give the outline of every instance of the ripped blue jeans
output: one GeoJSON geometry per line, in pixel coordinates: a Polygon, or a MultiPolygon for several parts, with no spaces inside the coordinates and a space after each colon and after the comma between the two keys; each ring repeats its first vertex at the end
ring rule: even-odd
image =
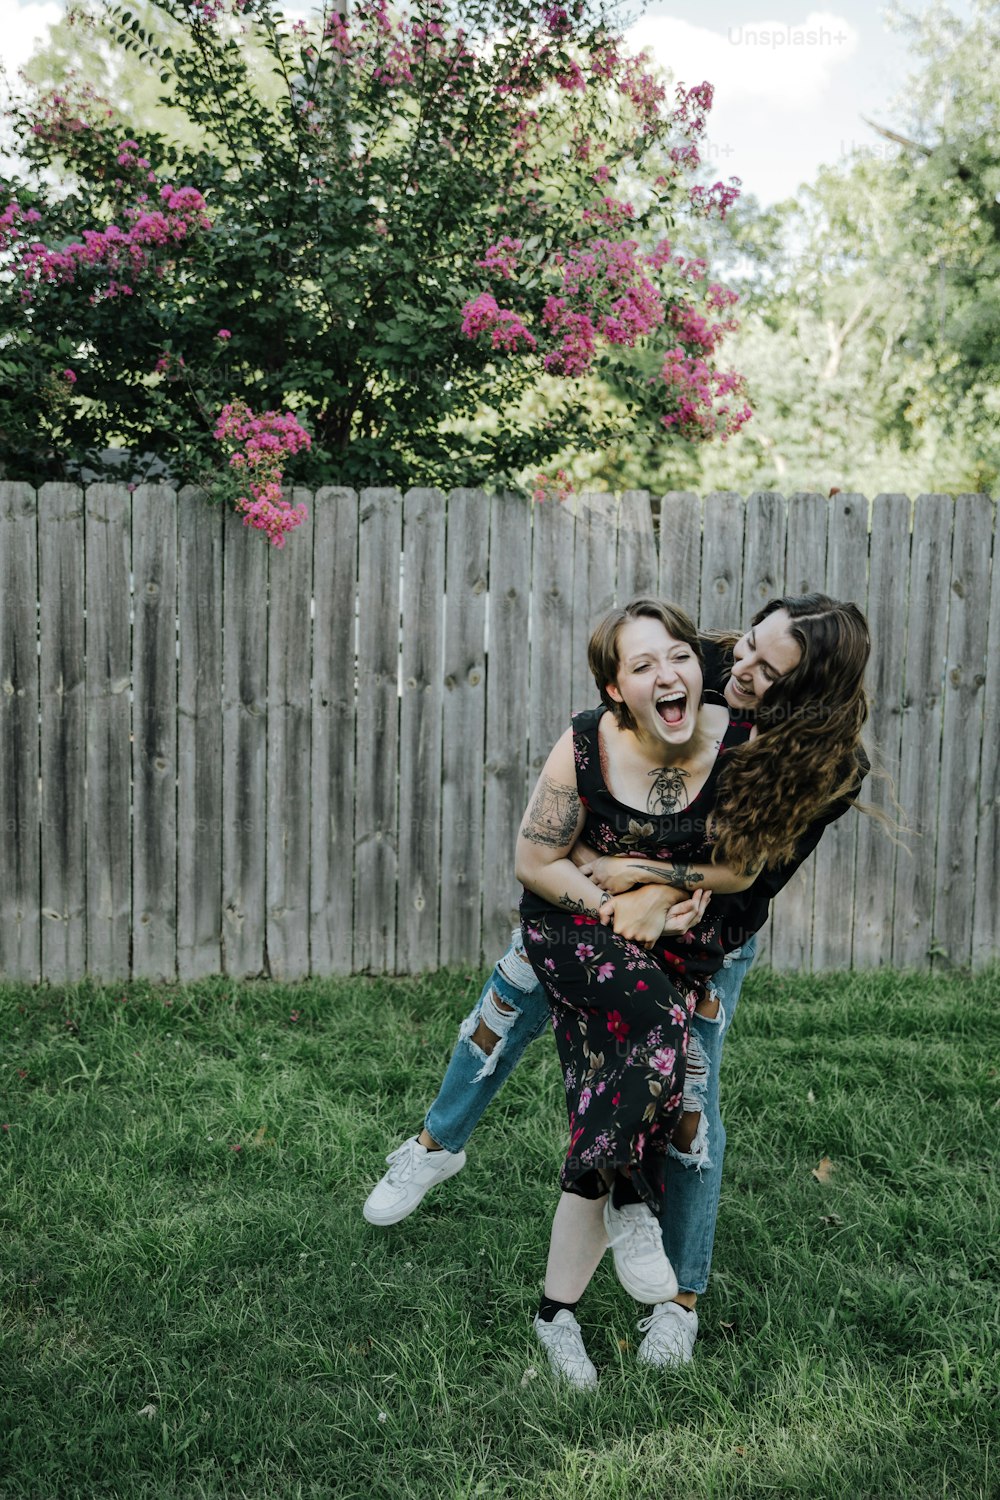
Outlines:
{"type": "MultiPolygon", "coordinates": [[[[665,1249],[683,1290],[701,1293],[707,1288],[717,1218],[726,1138],[719,1106],[719,1072],[724,1042],[736,1008],[742,983],[757,950],[754,938],[727,956],[723,967],[710,981],[721,1002],[717,1017],[693,1016],[685,1093],[685,1109],[701,1110],[701,1119],[688,1153],[670,1148],[662,1229],[665,1249]]],[[[498,962],[472,1012],[461,1025],[459,1039],[438,1093],[425,1118],[425,1128],[434,1139],[452,1153],[461,1150],[484,1112],[533,1039],[551,1027],[551,1014],[543,991],[523,953],[520,930],[514,930],[511,947],[498,962]],[[482,1019],[498,1040],[488,1055],[471,1039],[482,1019]],[[511,1009],[505,1013],[494,1006],[494,994],[511,1009]]]]}

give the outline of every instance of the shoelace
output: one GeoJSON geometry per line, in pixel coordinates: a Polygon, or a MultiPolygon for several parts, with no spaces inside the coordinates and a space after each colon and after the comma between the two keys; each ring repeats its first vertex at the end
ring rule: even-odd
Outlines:
{"type": "Polygon", "coordinates": [[[658,1240],[659,1231],[655,1222],[644,1218],[629,1219],[624,1226],[620,1228],[613,1238],[609,1238],[609,1244],[612,1248],[629,1240],[638,1238],[644,1240],[647,1253],[656,1249],[658,1240]]]}
{"type": "Polygon", "coordinates": [[[386,1159],[390,1167],[387,1177],[391,1183],[405,1181],[415,1168],[416,1156],[411,1142],[405,1142],[391,1153],[386,1159]]]}

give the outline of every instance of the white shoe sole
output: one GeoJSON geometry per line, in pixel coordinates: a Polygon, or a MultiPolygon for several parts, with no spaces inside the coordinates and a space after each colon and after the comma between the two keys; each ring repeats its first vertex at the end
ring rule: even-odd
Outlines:
{"type": "MultiPolygon", "coordinates": [[[[462,1151],[454,1155],[451,1163],[430,1183],[423,1190],[415,1202],[401,1208],[380,1213],[369,1206],[370,1200],[366,1201],[362,1209],[364,1220],[378,1227],[388,1227],[401,1221],[412,1214],[419,1207],[427,1193],[437,1186],[455,1175],[466,1165],[466,1153],[462,1151]]],[[[667,1298],[659,1298],[655,1300],[671,1300],[667,1298]]]]}

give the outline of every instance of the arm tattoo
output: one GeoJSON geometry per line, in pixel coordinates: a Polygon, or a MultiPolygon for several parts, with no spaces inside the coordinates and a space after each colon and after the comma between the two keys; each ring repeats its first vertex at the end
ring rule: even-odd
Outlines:
{"type": "Polygon", "coordinates": [[[576,787],[554,782],[543,775],[533,803],[527,815],[521,834],[527,841],[552,847],[561,847],[569,845],[576,830],[580,806],[579,796],[576,787]]]}
{"type": "Polygon", "coordinates": [[[661,863],[653,865],[648,864],[632,865],[632,868],[640,870],[649,875],[654,883],[661,883],[681,888],[690,888],[703,883],[705,877],[691,866],[661,863]]]}
{"type": "Polygon", "coordinates": [[[688,776],[686,772],[670,767],[665,767],[648,774],[654,780],[647,799],[647,810],[652,813],[666,814],[683,807],[687,802],[684,782],[688,776]]]}
{"type": "MultiPolygon", "coordinates": [[[[592,908],[581,899],[572,898],[568,893],[564,893],[558,900],[557,904],[564,909],[575,914],[586,915],[592,915],[592,908]]],[[[598,904],[598,909],[611,899],[609,892],[602,892],[598,904]]]]}

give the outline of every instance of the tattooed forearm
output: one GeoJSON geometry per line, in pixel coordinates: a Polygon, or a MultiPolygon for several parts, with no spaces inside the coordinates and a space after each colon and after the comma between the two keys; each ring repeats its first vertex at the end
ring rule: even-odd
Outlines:
{"type": "Polygon", "coordinates": [[[704,876],[691,866],[662,863],[658,864],[632,864],[631,868],[645,873],[651,877],[651,883],[660,883],[680,888],[690,888],[704,882],[704,876]]]}
{"type": "MultiPolygon", "coordinates": [[[[571,897],[569,893],[565,893],[558,898],[557,904],[562,908],[575,914],[588,915],[592,913],[592,907],[580,899],[571,897]]],[[[598,902],[598,908],[611,899],[609,892],[603,892],[598,902]]]]}
{"type": "Polygon", "coordinates": [[[688,773],[671,767],[664,767],[648,774],[654,780],[647,799],[647,810],[652,813],[665,814],[676,810],[686,805],[686,791],[684,785],[688,773]]]}
{"type": "Polygon", "coordinates": [[[542,776],[534,801],[527,814],[521,832],[527,841],[552,847],[564,847],[570,843],[576,830],[580,807],[579,797],[576,787],[554,782],[542,776]]]}

